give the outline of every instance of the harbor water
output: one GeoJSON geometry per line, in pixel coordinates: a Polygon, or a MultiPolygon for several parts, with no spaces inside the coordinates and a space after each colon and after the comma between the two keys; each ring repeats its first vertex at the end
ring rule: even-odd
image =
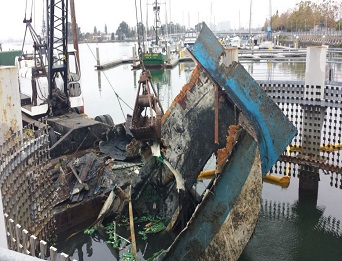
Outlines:
{"type": "MultiPolygon", "coordinates": [[[[273,169],[274,173],[283,175],[282,169],[287,169],[291,178],[289,187],[285,188],[272,184],[264,183],[262,197],[261,208],[257,225],[254,234],[239,260],[243,261],[252,260],[342,260],[342,204],[342,189],[340,176],[319,170],[319,187],[317,197],[299,197],[299,177],[300,169],[294,163],[284,167],[288,163],[279,162],[273,169]]],[[[111,115],[115,123],[124,122],[127,114],[132,114],[140,74],[141,70],[132,70],[130,63],[102,71],[95,71],[96,60],[95,56],[97,47],[99,48],[100,60],[103,63],[131,56],[134,43],[118,43],[88,44],[84,43],[80,45],[81,80],[84,99],[84,111],[90,117],[107,114],[111,115]]],[[[78,260],[114,260],[118,259],[118,253],[105,243],[103,239],[81,233],[67,242],[57,242],[58,250],[66,253],[78,260]]],[[[152,71],[152,81],[158,92],[165,111],[190,76],[195,64],[191,62],[177,64],[173,69],[161,71],[152,71]]],[[[305,63],[295,62],[273,62],[261,61],[252,63],[243,63],[244,67],[257,80],[279,80],[288,81],[305,80],[305,63]]],[[[140,257],[145,249],[140,249],[140,257]]]]}

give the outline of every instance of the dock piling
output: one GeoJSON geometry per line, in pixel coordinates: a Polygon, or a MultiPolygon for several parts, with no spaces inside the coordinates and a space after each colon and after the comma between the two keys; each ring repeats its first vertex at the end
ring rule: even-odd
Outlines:
{"type": "Polygon", "coordinates": [[[96,54],[97,66],[100,66],[100,62],[99,49],[100,48],[96,47],[96,54]]]}
{"type": "Polygon", "coordinates": [[[136,57],[137,56],[136,52],[136,48],[135,44],[132,48],[133,66],[136,67],[137,66],[137,62],[136,57]]]}
{"type": "Polygon", "coordinates": [[[235,61],[238,62],[238,48],[233,47],[229,47],[224,49],[225,53],[224,57],[223,55],[222,63],[226,65],[227,67],[235,61]]]}

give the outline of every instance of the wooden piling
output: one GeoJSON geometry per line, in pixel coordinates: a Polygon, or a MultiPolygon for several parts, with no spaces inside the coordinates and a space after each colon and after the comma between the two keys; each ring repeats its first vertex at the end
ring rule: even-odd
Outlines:
{"type": "Polygon", "coordinates": [[[129,204],[129,212],[130,224],[130,228],[132,241],[132,249],[135,260],[138,260],[137,255],[136,241],[135,236],[134,223],[133,210],[131,196],[131,184],[130,186],[129,204]]]}
{"type": "Polygon", "coordinates": [[[96,56],[97,66],[100,66],[100,62],[99,49],[100,48],[96,47],[96,56]]]}

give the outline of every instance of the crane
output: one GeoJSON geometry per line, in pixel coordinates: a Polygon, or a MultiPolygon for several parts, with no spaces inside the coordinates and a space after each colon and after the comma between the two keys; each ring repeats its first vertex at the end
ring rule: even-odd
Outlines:
{"type": "Polygon", "coordinates": [[[82,111],[83,101],[80,83],[80,70],[76,51],[68,51],[68,0],[46,0],[47,27],[46,25],[47,38],[43,38],[39,36],[31,25],[32,17],[28,20],[25,13],[26,32],[29,31],[33,41],[33,54],[27,54],[23,53],[19,58],[17,64],[19,72],[19,83],[22,100],[22,111],[26,114],[33,117],[40,117],[47,114],[54,116],[65,114],[72,108],[79,111],[82,111]]]}

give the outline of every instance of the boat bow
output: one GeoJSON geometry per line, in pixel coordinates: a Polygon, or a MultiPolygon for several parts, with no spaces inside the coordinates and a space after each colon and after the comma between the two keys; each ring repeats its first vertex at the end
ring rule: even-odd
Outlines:
{"type": "Polygon", "coordinates": [[[221,57],[224,53],[224,48],[207,26],[203,22],[203,27],[191,53],[198,62],[208,73],[215,82],[224,89],[231,100],[241,111],[246,117],[254,128],[258,139],[262,164],[262,172],[264,177],[291,141],[297,132],[294,126],[286,117],[279,108],[267,95],[253,78],[249,74],[240,63],[235,62],[228,67],[220,63],[221,57]]]}

